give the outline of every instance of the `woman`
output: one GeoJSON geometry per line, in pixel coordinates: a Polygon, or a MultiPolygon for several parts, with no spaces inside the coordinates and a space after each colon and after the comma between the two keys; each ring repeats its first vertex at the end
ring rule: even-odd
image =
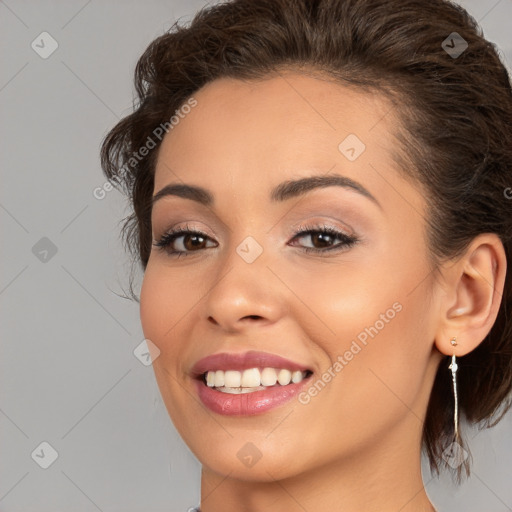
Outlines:
{"type": "Polygon", "coordinates": [[[475,22],[462,8],[443,0],[236,0],[202,9],[188,27],[176,26],[151,43],[137,64],[134,82],[140,100],[134,112],[112,129],[102,145],[104,174],[128,192],[134,211],[125,224],[126,241],[144,270],[140,301],[141,324],[152,353],[156,379],[174,426],[202,464],[201,511],[435,511],[422,483],[420,460],[423,447],[435,472],[444,467],[459,477],[470,472],[469,451],[458,426],[460,414],[472,422],[498,420],[511,404],[512,286],[510,270],[512,219],[512,99],[510,79],[492,44],[485,40],[475,22]]]}

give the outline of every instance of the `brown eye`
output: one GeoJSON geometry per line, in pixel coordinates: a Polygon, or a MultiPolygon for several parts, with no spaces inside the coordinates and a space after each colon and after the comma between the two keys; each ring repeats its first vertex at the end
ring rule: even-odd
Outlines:
{"type": "Polygon", "coordinates": [[[324,253],[328,251],[340,250],[344,248],[349,248],[357,243],[359,239],[353,235],[349,235],[330,227],[317,227],[297,232],[293,240],[301,239],[310,240],[310,245],[309,246],[301,244],[305,252],[311,252],[324,253]]]}
{"type": "Polygon", "coordinates": [[[190,252],[194,252],[213,246],[211,245],[207,245],[209,241],[213,242],[206,234],[196,231],[181,229],[164,234],[159,241],[153,244],[153,245],[166,251],[170,255],[185,255],[190,252]]]}
{"type": "Polygon", "coordinates": [[[187,250],[192,251],[199,248],[203,248],[204,243],[205,245],[206,238],[201,235],[195,234],[186,234],[176,238],[178,239],[183,237],[183,242],[180,244],[187,250]]]}
{"type": "Polygon", "coordinates": [[[327,247],[331,245],[335,239],[332,234],[328,234],[321,232],[320,232],[309,235],[310,236],[314,246],[318,248],[323,248],[327,247]]]}

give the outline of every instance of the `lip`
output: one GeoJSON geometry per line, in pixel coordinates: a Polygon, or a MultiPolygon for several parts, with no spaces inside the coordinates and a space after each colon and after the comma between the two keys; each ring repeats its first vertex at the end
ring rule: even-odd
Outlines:
{"type": "Polygon", "coordinates": [[[211,355],[201,359],[195,363],[191,370],[192,378],[200,378],[206,371],[229,370],[236,370],[241,371],[246,369],[272,367],[272,368],[287,369],[294,371],[298,370],[302,371],[313,370],[304,365],[274,354],[256,351],[249,351],[244,353],[220,353],[211,355]]]}
{"type": "Polygon", "coordinates": [[[221,353],[208,356],[196,362],[191,371],[196,391],[201,401],[207,408],[216,413],[228,416],[249,416],[263,413],[282,405],[289,401],[299,393],[304,386],[309,385],[313,373],[311,369],[306,366],[274,354],[254,351],[250,351],[241,354],[231,353],[221,353]],[[291,370],[310,371],[310,375],[298,383],[293,383],[283,386],[277,384],[266,389],[249,393],[237,394],[230,394],[221,392],[206,385],[202,376],[206,371],[227,370],[243,370],[253,368],[266,368],[264,367],[283,368],[291,370]]]}
{"type": "Polygon", "coordinates": [[[277,385],[269,387],[267,389],[249,393],[237,394],[230,394],[221,392],[209,387],[200,379],[196,379],[194,382],[199,398],[204,405],[213,412],[226,416],[250,416],[264,413],[270,410],[283,405],[291,400],[300,393],[303,388],[310,384],[312,375],[310,375],[298,383],[291,383],[285,386],[277,385]]]}

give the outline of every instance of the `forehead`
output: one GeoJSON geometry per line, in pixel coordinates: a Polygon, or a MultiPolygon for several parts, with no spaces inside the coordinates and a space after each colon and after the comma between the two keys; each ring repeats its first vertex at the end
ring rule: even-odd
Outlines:
{"type": "Polygon", "coordinates": [[[197,103],[164,138],[159,153],[155,176],[155,191],[172,180],[202,183],[213,188],[228,177],[233,181],[243,177],[243,181],[255,186],[280,174],[291,173],[298,177],[315,170],[324,173],[337,165],[336,171],[355,177],[369,161],[379,162],[380,166],[391,163],[391,151],[398,145],[394,135],[397,122],[389,101],[383,94],[373,91],[361,91],[321,76],[312,76],[291,72],[284,72],[278,75],[259,80],[244,81],[230,78],[221,78],[206,85],[193,95],[197,103]],[[347,140],[356,144],[355,150],[362,155],[355,160],[349,160],[344,152],[347,140]]]}

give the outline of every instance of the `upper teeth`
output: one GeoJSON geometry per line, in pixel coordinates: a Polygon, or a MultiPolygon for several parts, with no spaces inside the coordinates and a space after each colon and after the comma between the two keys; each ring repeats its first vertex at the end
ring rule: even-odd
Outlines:
{"type": "Polygon", "coordinates": [[[234,370],[226,370],[208,371],[206,377],[206,382],[209,387],[232,387],[230,388],[243,387],[273,386],[277,382],[281,385],[287,385],[291,382],[296,383],[301,382],[307,373],[299,370],[293,372],[287,369],[276,369],[268,367],[263,369],[255,368],[247,369],[242,372],[234,370]]]}

